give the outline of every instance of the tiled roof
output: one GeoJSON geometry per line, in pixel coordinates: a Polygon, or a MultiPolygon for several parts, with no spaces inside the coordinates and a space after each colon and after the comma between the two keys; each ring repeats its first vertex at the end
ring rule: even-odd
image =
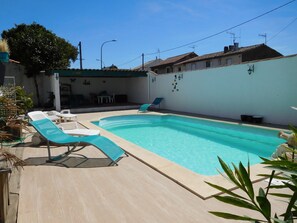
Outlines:
{"type": "MultiPolygon", "coordinates": [[[[144,70],[147,70],[151,67],[159,65],[162,61],[162,59],[157,59],[149,61],[145,63],[144,64],[144,70]]],[[[140,70],[142,69],[142,65],[138,66],[132,69],[135,70],[140,70]]]]}
{"type": "Polygon", "coordinates": [[[229,52],[224,53],[224,51],[217,52],[203,55],[202,56],[198,56],[185,61],[183,61],[175,65],[180,65],[186,63],[194,62],[204,60],[211,59],[215,58],[228,56],[236,54],[240,54],[247,51],[255,49],[264,45],[265,44],[257,44],[259,45],[255,45],[244,47],[240,47],[236,50],[232,51],[227,51],[229,52]]]}
{"type": "Polygon", "coordinates": [[[188,52],[190,53],[187,53],[180,55],[172,57],[167,58],[167,59],[162,61],[162,62],[155,66],[161,66],[169,64],[173,64],[179,62],[179,60],[183,59],[183,58],[188,56],[192,54],[195,55],[197,55],[193,52],[188,52]]]}

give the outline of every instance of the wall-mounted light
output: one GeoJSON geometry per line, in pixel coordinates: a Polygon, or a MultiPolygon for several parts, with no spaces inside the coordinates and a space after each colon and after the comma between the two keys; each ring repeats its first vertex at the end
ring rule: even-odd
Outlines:
{"type": "Polygon", "coordinates": [[[251,75],[251,73],[254,73],[254,65],[248,65],[249,69],[248,67],[248,71],[247,69],[249,75],[251,75]]]}
{"type": "Polygon", "coordinates": [[[152,77],[151,81],[152,79],[152,83],[156,82],[156,77],[152,77]]]}
{"type": "Polygon", "coordinates": [[[59,73],[54,73],[55,79],[58,80],[59,78],[59,73]]]}

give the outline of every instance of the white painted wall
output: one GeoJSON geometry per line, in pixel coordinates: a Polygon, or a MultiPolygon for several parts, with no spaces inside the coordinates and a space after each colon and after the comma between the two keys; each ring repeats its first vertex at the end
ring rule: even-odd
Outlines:
{"type": "MultiPolygon", "coordinates": [[[[186,72],[182,72],[183,78],[174,82],[175,77],[182,73],[165,74],[154,77],[124,78],[76,78],[75,82],[71,82],[70,78],[60,77],[60,83],[67,83],[72,85],[72,90],[74,94],[82,94],[88,97],[90,93],[98,94],[104,90],[111,94],[124,94],[128,95],[128,101],[136,103],[147,103],[152,102],[155,97],[163,97],[164,101],[161,104],[161,108],[207,115],[236,119],[240,119],[240,114],[262,115],[266,123],[270,123],[287,125],[290,124],[297,125],[297,111],[290,108],[290,106],[297,106],[297,55],[293,56],[276,59],[272,59],[253,63],[255,68],[255,72],[248,76],[248,64],[244,64],[200,70],[186,72]],[[83,85],[84,80],[90,81],[91,85],[83,85]],[[177,83],[176,87],[179,91],[173,90],[175,83],[177,83]]],[[[9,64],[7,68],[7,75],[16,77],[16,85],[25,86],[26,91],[33,94],[36,102],[35,89],[32,78],[27,78],[24,74],[24,67],[17,64],[9,64]]],[[[48,100],[48,91],[58,91],[59,88],[52,76],[39,75],[38,82],[41,99],[44,104],[48,100]]]]}
{"type": "Polygon", "coordinates": [[[278,59],[274,59],[253,63],[256,71],[250,75],[248,73],[248,64],[243,64],[231,66],[186,72],[183,72],[183,79],[176,81],[176,86],[179,91],[173,90],[175,77],[178,73],[158,75],[155,82],[150,82],[150,98],[161,97],[165,97],[160,107],[172,110],[236,119],[240,119],[240,114],[260,115],[264,117],[264,122],[285,125],[292,124],[297,125],[297,111],[290,108],[290,106],[297,106],[297,55],[278,59]]]}
{"type": "Polygon", "coordinates": [[[83,95],[87,100],[90,96],[90,92],[94,94],[99,95],[99,93],[103,91],[107,91],[108,94],[112,95],[113,93],[116,94],[126,94],[127,90],[127,79],[125,78],[109,78],[79,77],[73,78],[75,77],[60,77],[60,84],[71,84],[72,90],[72,94],[78,94],[83,95]],[[90,82],[90,85],[85,85],[83,84],[85,81],[90,82]],[[75,81],[71,82],[71,78],[73,81],[75,78],[75,81]]]}
{"type": "MultiPolygon", "coordinates": [[[[35,90],[34,79],[32,78],[28,78],[25,74],[25,68],[23,65],[14,63],[5,63],[6,70],[5,72],[5,76],[14,76],[15,78],[15,84],[18,86],[24,87],[25,91],[30,94],[32,94],[34,103],[36,106],[37,104],[36,89],[35,90]]],[[[42,104],[46,102],[48,98],[48,92],[51,88],[48,81],[49,81],[49,77],[44,75],[45,74],[39,74],[37,78],[38,88],[39,86],[40,99],[42,104]]]]}

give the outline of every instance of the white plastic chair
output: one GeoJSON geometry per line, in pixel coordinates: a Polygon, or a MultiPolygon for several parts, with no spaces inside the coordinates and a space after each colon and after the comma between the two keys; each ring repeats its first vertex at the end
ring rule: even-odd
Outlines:
{"type": "MultiPolygon", "coordinates": [[[[85,136],[96,135],[100,135],[100,130],[96,130],[83,128],[80,128],[77,122],[64,122],[66,123],[62,123],[58,124],[59,129],[60,128],[67,134],[78,136],[85,136]]],[[[29,118],[33,121],[44,119],[46,118],[52,120],[51,118],[53,118],[54,114],[50,115],[48,115],[45,113],[41,111],[34,111],[28,113],[29,118]],[[53,117],[50,117],[51,116],[53,117]]]]}
{"type": "Polygon", "coordinates": [[[68,121],[75,120],[77,121],[77,115],[73,114],[72,115],[69,109],[64,109],[66,110],[61,110],[61,112],[59,112],[55,111],[57,116],[64,120],[64,121],[68,121]]]}

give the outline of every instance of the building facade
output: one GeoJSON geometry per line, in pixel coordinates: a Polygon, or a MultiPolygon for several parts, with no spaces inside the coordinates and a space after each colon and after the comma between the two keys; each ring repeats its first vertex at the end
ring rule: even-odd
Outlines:
{"type": "Polygon", "coordinates": [[[224,47],[224,51],[199,56],[174,64],[174,70],[187,71],[219,67],[224,66],[234,65],[250,61],[260,60],[264,59],[284,56],[282,54],[264,44],[255,45],[251,46],[243,47],[238,47],[237,42],[233,45],[224,47]]]}
{"type": "Polygon", "coordinates": [[[152,66],[151,65],[151,70],[157,74],[163,74],[176,72],[181,71],[179,68],[174,65],[190,59],[197,57],[197,54],[193,52],[189,52],[191,53],[188,53],[172,57],[168,58],[165,60],[161,61],[158,65],[152,66]]]}

